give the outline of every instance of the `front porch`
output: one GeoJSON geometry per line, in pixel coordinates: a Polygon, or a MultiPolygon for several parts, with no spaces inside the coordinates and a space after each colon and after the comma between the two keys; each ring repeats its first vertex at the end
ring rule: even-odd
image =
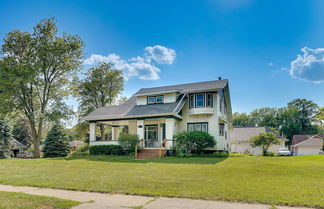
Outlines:
{"type": "Polygon", "coordinates": [[[110,120],[94,121],[90,121],[90,146],[99,145],[117,145],[120,134],[137,134],[140,140],[138,147],[140,149],[144,148],[149,149],[159,148],[164,141],[166,149],[170,149],[174,144],[173,137],[175,133],[176,120],[173,118],[148,118],[146,119],[130,119],[110,120]],[[99,131],[99,126],[103,126],[105,131],[99,131]]]}

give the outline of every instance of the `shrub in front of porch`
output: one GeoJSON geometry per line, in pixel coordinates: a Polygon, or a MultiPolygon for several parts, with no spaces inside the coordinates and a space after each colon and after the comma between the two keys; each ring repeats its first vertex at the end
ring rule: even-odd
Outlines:
{"type": "Polygon", "coordinates": [[[89,153],[93,155],[124,155],[125,153],[123,149],[120,145],[96,145],[94,146],[90,146],[89,153]]]}
{"type": "Polygon", "coordinates": [[[134,151],[136,144],[138,144],[140,140],[139,141],[138,135],[134,134],[121,134],[119,137],[118,141],[120,145],[126,153],[130,153],[134,152],[134,151]]]}
{"type": "Polygon", "coordinates": [[[176,149],[177,155],[183,157],[188,156],[192,154],[199,154],[203,152],[206,148],[210,147],[214,147],[216,144],[216,142],[213,136],[212,137],[209,133],[203,132],[194,131],[192,132],[186,132],[178,133],[175,137],[177,144],[176,149]]]}

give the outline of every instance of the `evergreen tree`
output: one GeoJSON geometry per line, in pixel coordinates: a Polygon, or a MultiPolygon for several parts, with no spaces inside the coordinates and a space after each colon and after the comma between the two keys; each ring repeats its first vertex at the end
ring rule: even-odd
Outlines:
{"type": "Polygon", "coordinates": [[[11,149],[13,145],[13,141],[12,130],[10,126],[9,125],[7,120],[2,118],[1,120],[0,118],[0,158],[6,158],[10,157],[11,151],[12,153],[11,149]]]}
{"type": "Polygon", "coordinates": [[[48,158],[49,157],[64,157],[68,155],[70,151],[70,149],[68,139],[66,134],[65,131],[61,125],[57,124],[55,124],[51,129],[48,134],[45,140],[44,151],[43,149],[44,157],[48,158]]]}

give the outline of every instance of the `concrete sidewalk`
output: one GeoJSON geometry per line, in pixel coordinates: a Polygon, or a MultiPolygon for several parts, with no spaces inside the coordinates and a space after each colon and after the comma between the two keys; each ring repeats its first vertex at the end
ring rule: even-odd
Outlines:
{"type": "MultiPolygon", "coordinates": [[[[66,190],[29,187],[22,187],[6,185],[0,185],[0,191],[17,192],[22,192],[28,194],[48,196],[71,200],[82,202],[82,204],[73,208],[74,209],[123,209],[127,208],[160,209],[267,209],[272,208],[268,205],[258,204],[253,204],[234,202],[199,200],[180,198],[170,198],[162,197],[158,198],[141,196],[114,194],[107,194],[91,192],[83,192],[66,190]]],[[[278,209],[298,209],[296,208],[281,206],[277,206],[278,209]]]]}

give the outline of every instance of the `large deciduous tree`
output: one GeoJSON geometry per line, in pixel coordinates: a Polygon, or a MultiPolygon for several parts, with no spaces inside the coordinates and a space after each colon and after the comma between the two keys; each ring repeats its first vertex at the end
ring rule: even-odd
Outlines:
{"type": "Polygon", "coordinates": [[[304,99],[294,99],[294,100],[288,103],[288,107],[296,107],[298,112],[297,117],[297,122],[302,133],[308,134],[312,134],[317,131],[316,130],[315,126],[312,124],[317,120],[313,117],[318,113],[319,108],[318,105],[311,101],[304,99]]]}
{"type": "Polygon", "coordinates": [[[34,158],[40,157],[40,151],[39,146],[43,131],[44,123],[50,119],[57,119],[63,116],[62,111],[67,109],[62,99],[69,94],[68,87],[71,76],[78,70],[82,63],[83,47],[83,43],[78,36],[65,34],[61,36],[57,35],[58,30],[54,18],[42,19],[34,28],[33,33],[25,32],[14,30],[8,33],[4,39],[4,43],[1,48],[2,56],[0,60],[0,96],[1,104],[23,112],[28,119],[30,126],[34,147],[34,158]]]}
{"type": "MultiPolygon", "coordinates": [[[[82,115],[87,114],[97,108],[103,107],[108,105],[112,105],[116,100],[118,96],[122,93],[124,85],[124,79],[122,71],[113,69],[111,63],[105,63],[103,62],[94,67],[90,68],[86,74],[86,77],[82,80],[78,82],[78,98],[80,102],[80,106],[82,115]]],[[[105,132],[103,124],[100,125],[101,137],[104,141],[104,132],[105,132]]]]}

